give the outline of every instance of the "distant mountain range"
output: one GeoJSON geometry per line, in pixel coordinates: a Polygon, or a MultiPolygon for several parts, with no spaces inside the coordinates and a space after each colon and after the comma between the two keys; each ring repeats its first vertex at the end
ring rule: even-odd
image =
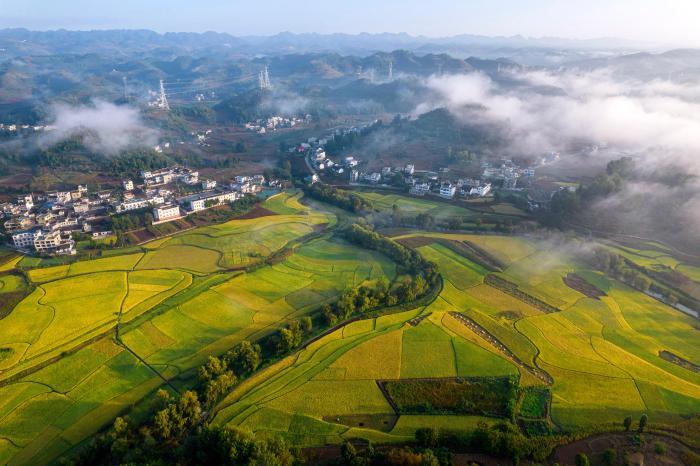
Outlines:
{"type": "Polygon", "coordinates": [[[379,52],[388,52],[399,49],[420,53],[448,53],[456,57],[508,58],[526,65],[546,65],[559,64],[589,58],[600,57],[653,49],[652,45],[611,38],[580,40],[556,38],[527,38],[522,36],[500,37],[489,37],[469,34],[438,38],[411,35],[403,33],[361,34],[297,34],[286,32],[271,36],[247,36],[237,37],[229,34],[212,32],[200,33],[158,33],[149,30],[41,31],[32,31],[25,29],[0,29],[0,58],[17,56],[74,53],[80,54],[93,53],[118,55],[150,52],[166,55],[170,53],[210,54],[214,52],[227,55],[248,56],[297,54],[334,52],[339,54],[364,56],[379,52]]]}

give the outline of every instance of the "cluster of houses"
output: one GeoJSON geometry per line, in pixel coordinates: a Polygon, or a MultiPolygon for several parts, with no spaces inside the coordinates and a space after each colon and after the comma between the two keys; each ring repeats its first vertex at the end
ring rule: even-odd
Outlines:
{"type": "Polygon", "coordinates": [[[124,191],[123,200],[114,210],[121,212],[152,207],[153,211],[154,224],[172,221],[194,212],[200,211],[218,205],[234,201],[241,198],[247,194],[254,194],[262,191],[265,185],[272,187],[279,187],[279,180],[266,181],[264,175],[238,175],[228,185],[220,186],[215,180],[207,179],[200,180],[198,172],[184,167],[169,167],[156,171],[144,171],[140,173],[143,183],[140,187],[143,195],[138,197],[128,194],[136,188],[132,180],[123,180],[124,191]],[[201,184],[201,191],[181,197],[176,197],[164,186],[174,182],[179,182],[189,185],[201,184]],[[162,186],[156,190],[152,188],[162,186]]]}
{"type": "Polygon", "coordinates": [[[55,129],[55,126],[47,125],[38,125],[16,124],[6,124],[0,123],[0,132],[11,133],[25,133],[32,132],[51,131],[55,129]]]}
{"type": "Polygon", "coordinates": [[[37,195],[33,194],[22,195],[14,202],[7,202],[1,205],[5,229],[11,237],[13,245],[20,250],[33,251],[44,254],[75,254],[75,242],[72,237],[73,233],[90,234],[94,239],[110,235],[108,215],[114,200],[111,191],[100,191],[89,197],[86,185],[79,185],[74,191],[55,191],[37,195]]]}
{"type": "Polygon", "coordinates": [[[518,179],[522,177],[531,178],[535,177],[535,168],[531,167],[521,168],[511,160],[507,159],[501,161],[500,164],[493,164],[490,162],[484,162],[481,164],[483,171],[482,178],[488,180],[498,180],[502,181],[502,189],[516,189],[518,179]]]}
{"type": "Polygon", "coordinates": [[[311,115],[306,115],[306,118],[293,117],[289,118],[280,116],[273,116],[268,118],[255,120],[245,124],[245,128],[246,130],[260,134],[264,134],[269,131],[274,131],[278,129],[293,128],[311,122],[311,115]]]}
{"type": "Polygon", "coordinates": [[[360,162],[352,156],[348,156],[338,162],[336,162],[327,157],[326,152],[320,145],[310,152],[310,160],[313,167],[317,170],[331,172],[337,175],[343,174],[347,171],[352,179],[353,176],[357,177],[357,172],[356,168],[360,162]]]}
{"type": "Polygon", "coordinates": [[[267,181],[263,175],[238,175],[226,186],[218,186],[216,181],[207,179],[200,180],[198,172],[182,167],[170,167],[161,170],[141,172],[141,183],[136,184],[130,179],[122,180],[122,190],[106,190],[89,193],[86,185],[79,185],[75,190],[25,194],[13,201],[0,204],[5,229],[15,248],[27,252],[56,255],[61,254],[76,254],[73,233],[81,233],[97,239],[112,235],[110,215],[152,208],[154,224],[175,220],[188,214],[240,199],[245,195],[262,191],[265,186],[279,188],[281,183],[276,180],[267,181]],[[168,185],[178,181],[189,185],[201,184],[201,191],[178,198],[168,185]]]}

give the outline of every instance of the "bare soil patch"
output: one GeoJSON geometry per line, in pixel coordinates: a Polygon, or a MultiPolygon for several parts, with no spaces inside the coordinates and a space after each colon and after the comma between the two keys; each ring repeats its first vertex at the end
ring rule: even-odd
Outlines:
{"type": "Polygon", "coordinates": [[[574,273],[568,273],[566,277],[563,278],[564,283],[569,287],[581,293],[590,298],[597,299],[601,299],[599,298],[606,295],[606,293],[596,287],[578,275],[574,273]]]}
{"type": "Polygon", "coordinates": [[[253,219],[268,216],[278,215],[278,214],[263,207],[258,204],[254,208],[247,212],[234,218],[242,220],[245,219],[253,219]]]}
{"type": "Polygon", "coordinates": [[[663,359],[693,372],[700,373],[700,365],[696,364],[670,352],[665,350],[661,350],[663,351],[659,351],[659,356],[663,359]]]}

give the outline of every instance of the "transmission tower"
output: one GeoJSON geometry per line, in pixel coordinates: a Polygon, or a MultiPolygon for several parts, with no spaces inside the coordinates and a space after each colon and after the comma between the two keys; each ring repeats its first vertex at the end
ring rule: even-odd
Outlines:
{"type": "Polygon", "coordinates": [[[393,61],[391,61],[389,62],[388,75],[388,81],[393,81],[393,61]]]}
{"type": "Polygon", "coordinates": [[[158,100],[157,104],[158,108],[166,110],[170,109],[165,92],[164,83],[162,79],[160,81],[160,91],[158,100]]]}
{"type": "Polygon", "coordinates": [[[271,85],[269,75],[268,67],[266,65],[263,70],[259,72],[259,84],[260,90],[270,90],[272,86],[271,85]]]}

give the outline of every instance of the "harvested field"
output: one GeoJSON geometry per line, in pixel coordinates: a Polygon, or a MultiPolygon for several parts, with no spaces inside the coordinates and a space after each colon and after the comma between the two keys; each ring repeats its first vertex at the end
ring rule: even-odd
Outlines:
{"type": "Polygon", "coordinates": [[[258,204],[252,209],[244,214],[234,217],[238,220],[253,219],[267,216],[278,215],[277,213],[267,209],[263,207],[258,204]]]}
{"type": "Polygon", "coordinates": [[[563,279],[564,283],[571,288],[581,293],[590,298],[597,299],[603,296],[606,296],[605,292],[599,289],[592,284],[587,281],[582,277],[574,273],[568,273],[563,279]]]}

